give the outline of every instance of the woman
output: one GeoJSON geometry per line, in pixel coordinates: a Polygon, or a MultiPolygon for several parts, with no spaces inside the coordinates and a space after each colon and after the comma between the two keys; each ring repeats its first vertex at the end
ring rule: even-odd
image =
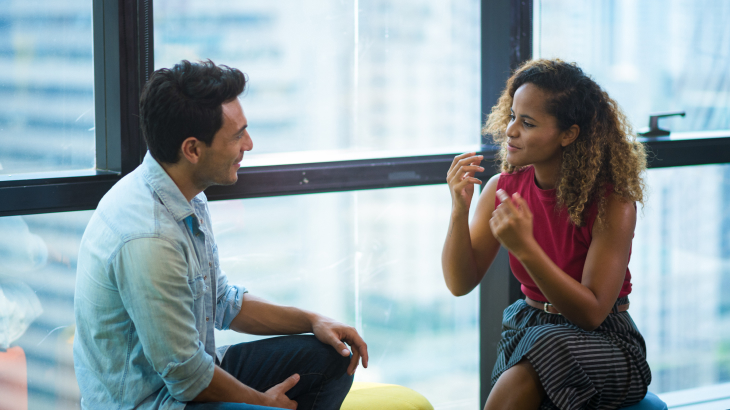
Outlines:
{"type": "Polygon", "coordinates": [[[475,185],[483,183],[473,175],[484,170],[479,164],[483,158],[471,152],[455,157],[447,177],[452,197],[451,223],[441,258],[446,285],[455,296],[464,295],[476,287],[495,258],[501,244],[509,251],[510,266],[526,297],[504,310],[502,334],[492,378],[493,388],[484,409],[615,409],[640,402],[652,377],[645,359],[645,343],[627,311],[632,279],[628,267],[637,214],[636,201],[643,203],[645,151],[632,135],[631,127],[615,102],[577,66],[557,60],[528,61],[513,74],[482,130],[500,144],[502,173],[491,178],[483,190],[470,226],[468,216],[475,185]]]}

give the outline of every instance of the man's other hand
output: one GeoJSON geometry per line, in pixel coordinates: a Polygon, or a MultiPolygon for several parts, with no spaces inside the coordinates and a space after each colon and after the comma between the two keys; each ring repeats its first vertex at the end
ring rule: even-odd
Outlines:
{"type": "Polygon", "coordinates": [[[362,358],[363,367],[368,368],[368,358],[367,345],[357,332],[355,328],[346,325],[329,318],[317,314],[312,321],[312,331],[318,340],[324,343],[331,345],[337,352],[346,357],[352,353],[351,359],[347,371],[348,375],[353,375],[358,365],[360,358],[362,358]]]}
{"type": "Polygon", "coordinates": [[[297,402],[288,398],[285,393],[297,384],[300,379],[299,374],[294,374],[281,383],[274,386],[265,392],[264,394],[268,399],[265,406],[289,409],[297,409],[297,402]]]}

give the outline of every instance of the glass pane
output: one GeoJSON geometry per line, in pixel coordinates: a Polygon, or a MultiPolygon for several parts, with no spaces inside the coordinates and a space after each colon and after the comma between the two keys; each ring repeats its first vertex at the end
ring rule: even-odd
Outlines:
{"type": "Polygon", "coordinates": [[[636,230],[630,265],[634,287],[631,297],[631,314],[646,339],[649,363],[652,370],[653,378],[650,390],[657,393],[730,382],[730,213],[727,205],[730,201],[730,164],[649,170],[648,175],[649,199],[640,215],[636,230]]]}
{"type": "Polygon", "coordinates": [[[688,135],[676,134],[672,138],[696,137],[691,132],[711,130],[726,130],[721,136],[730,136],[730,128],[730,32],[727,28],[727,18],[730,14],[730,2],[719,0],[653,0],[631,1],[598,0],[594,1],[568,0],[537,0],[535,4],[534,56],[575,61],[599,83],[623,108],[636,129],[648,126],[650,112],[686,111],[686,117],[671,117],[660,121],[660,126],[673,131],[688,132],[688,135]]]}
{"type": "Polygon", "coordinates": [[[66,170],[92,169],[95,165],[95,151],[92,44],[91,0],[46,1],[0,0],[0,145],[0,175],[66,170]]]}
{"type": "Polygon", "coordinates": [[[91,216],[91,211],[40,215],[0,217],[0,402],[6,404],[18,404],[27,393],[28,409],[51,410],[71,410],[80,408],[80,396],[74,373],[72,348],[75,325],[73,303],[77,254],[83,232],[91,216]]]}
{"type": "MultiPolygon", "coordinates": [[[[451,202],[445,185],[215,202],[210,205],[222,266],[231,280],[246,285],[251,292],[277,303],[296,306],[319,312],[356,327],[369,345],[370,367],[356,372],[356,381],[369,381],[404,385],[425,395],[437,409],[474,409],[479,407],[479,372],[478,289],[459,299],[451,295],[444,284],[440,261],[441,249],[449,220],[451,202]]],[[[229,344],[254,339],[230,332],[217,332],[217,343],[229,344]]]]}
{"type": "Polygon", "coordinates": [[[242,102],[255,148],[243,166],[277,163],[295,163],[383,156],[412,155],[417,153],[460,152],[478,148],[480,139],[480,25],[479,0],[423,0],[366,2],[331,0],[295,0],[268,2],[231,0],[202,3],[190,0],[158,0],[154,2],[156,68],[169,67],[182,59],[195,60],[208,59],[240,69],[249,76],[249,87],[242,102]]]}

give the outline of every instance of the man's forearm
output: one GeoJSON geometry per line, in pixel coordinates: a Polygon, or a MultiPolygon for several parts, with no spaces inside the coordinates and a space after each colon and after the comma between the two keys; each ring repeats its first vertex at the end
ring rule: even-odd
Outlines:
{"type": "Polygon", "coordinates": [[[312,324],[317,314],[297,308],[277,305],[247,293],[243,297],[242,306],[241,310],[231,323],[230,328],[236,331],[244,333],[260,335],[274,335],[308,333],[312,331],[312,324]]]}
{"type": "Polygon", "coordinates": [[[259,405],[266,405],[266,396],[262,393],[255,390],[243,384],[234,377],[216,365],[214,371],[213,377],[209,385],[192,400],[196,402],[222,402],[243,403],[259,405]]]}

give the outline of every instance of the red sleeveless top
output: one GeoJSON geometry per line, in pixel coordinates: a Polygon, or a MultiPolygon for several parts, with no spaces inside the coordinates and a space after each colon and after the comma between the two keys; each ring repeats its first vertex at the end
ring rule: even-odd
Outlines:
{"type": "MultiPolygon", "coordinates": [[[[527,203],[533,215],[533,233],[537,242],[552,261],[566,273],[577,281],[581,281],[584,266],[588,250],[592,240],[592,230],[597,214],[597,204],[592,205],[589,210],[583,227],[578,227],[571,223],[566,209],[556,210],[556,196],[555,189],[545,190],[539,188],[535,183],[534,168],[531,166],[511,174],[502,173],[498,181],[497,189],[502,189],[510,196],[518,191],[527,203]]],[[[520,262],[510,251],[509,256],[511,270],[520,283],[522,292],[531,299],[542,302],[548,302],[520,262]]],[[[625,279],[618,297],[627,296],[631,291],[631,276],[627,266],[625,279]]],[[[501,203],[498,196],[495,200],[495,208],[501,203]]]]}

